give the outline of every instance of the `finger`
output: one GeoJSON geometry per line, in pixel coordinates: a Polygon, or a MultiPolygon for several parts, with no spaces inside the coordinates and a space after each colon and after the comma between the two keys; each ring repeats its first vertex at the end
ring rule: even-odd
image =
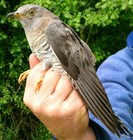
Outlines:
{"type": "Polygon", "coordinates": [[[67,101],[72,105],[73,104],[74,106],[79,107],[80,106],[86,105],[84,103],[78,92],[76,89],[73,89],[73,91],[71,92],[71,94],[68,96],[67,101]],[[74,104],[73,103],[74,103],[74,104]]]}
{"type": "Polygon", "coordinates": [[[40,88],[39,93],[40,94],[45,94],[45,98],[47,98],[50,94],[54,94],[52,93],[54,92],[59,80],[61,76],[58,72],[52,70],[52,68],[51,68],[46,72],[45,77],[40,88]]]}
{"type": "Polygon", "coordinates": [[[85,125],[89,123],[89,119],[88,115],[89,115],[86,107],[85,104],[81,98],[79,94],[75,88],[68,97],[66,101],[67,102],[67,106],[71,108],[74,108],[75,110],[79,110],[73,113],[77,113],[77,118],[79,125],[79,126],[83,127],[81,126],[87,126],[85,125]]]}
{"type": "Polygon", "coordinates": [[[69,96],[73,89],[73,86],[70,80],[67,76],[62,76],[59,81],[55,90],[54,94],[55,98],[56,98],[62,102],[63,101],[69,96]]]}
{"type": "Polygon", "coordinates": [[[32,69],[31,70],[27,78],[25,90],[24,94],[24,98],[23,99],[25,104],[27,104],[31,98],[32,101],[32,98],[36,95],[35,90],[34,92],[37,83],[40,79],[40,78],[44,77],[44,76],[46,72],[46,70],[45,72],[42,68],[42,63],[41,62],[39,63],[32,69]]]}
{"type": "Polygon", "coordinates": [[[33,68],[36,64],[40,62],[36,57],[34,53],[33,53],[29,56],[29,60],[30,68],[33,68]]]}

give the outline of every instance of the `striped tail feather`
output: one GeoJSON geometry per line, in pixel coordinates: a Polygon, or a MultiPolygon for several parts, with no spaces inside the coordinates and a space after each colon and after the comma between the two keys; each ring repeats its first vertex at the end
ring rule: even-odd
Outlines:
{"type": "Polygon", "coordinates": [[[113,111],[103,87],[100,82],[95,72],[89,69],[79,69],[80,73],[77,80],[74,80],[74,83],[76,87],[79,92],[81,97],[84,101],[86,105],[86,106],[96,117],[100,119],[111,132],[115,134],[119,137],[120,137],[122,133],[122,135],[129,135],[133,137],[132,131],[131,133],[122,122],[115,114],[113,111]]]}

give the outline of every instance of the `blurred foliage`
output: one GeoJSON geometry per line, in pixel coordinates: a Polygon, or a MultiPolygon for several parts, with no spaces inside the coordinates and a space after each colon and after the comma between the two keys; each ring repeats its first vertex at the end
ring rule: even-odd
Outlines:
{"type": "Polygon", "coordinates": [[[16,0],[1,0],[0,5],[0,62],[1,60],[0,69],[1,78],[0,85],[0,136],[0,140],[18,140],[18,139],[22,140],[26,139],[27,140],[42,140],[40,139],[47,140],[52,136],[46,129],[32,114],[24,105],[22,100],[23,98],[24,86],[18,85],[17,81],[19,74],[28,68],[28,57],[31,52],[28,45],[23,29],[19,22],[14,20],[7,20],[6,14],[15,10],[20,6],[27,3],[33,3],[42,5],[50,10],[56,14],[65,22],[71,26],[77,33],[90,47],[94,53],[97,59],[97,67],[110,55],[114,53],[122,48],[126,46],[126,37],[133,27],[133,1],[131,0],[80,0],[22,0],[24,1],[16,0]]]}

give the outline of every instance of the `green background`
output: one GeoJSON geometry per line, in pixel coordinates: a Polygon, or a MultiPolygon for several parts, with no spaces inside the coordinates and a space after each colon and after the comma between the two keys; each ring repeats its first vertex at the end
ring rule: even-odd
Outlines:
{"type": "Polygon", "coordinates": [[[97,59],[96,68],[109,56],[119,50],[126,46],[126,37],[133,28],[133,0],[22,0],[24,1],[16,0],[1,0],[0,5],[0,78],[0,140],[47,140],[51,138],[51,134],[47,130],[33,114],[24,106],[23,102],[24,84],[20,86],[17,81],[19,74],[28,69],[29,68],[28,59],[31,52],[28,45],[23,29],[19,22],[15,20],[7,20],[6,15],[10,12],[14,11],[20,6],[27,3],[34,3],[42,5],[50,10],[56,14],[65,22],[73,28],[77,33],[90,47],[95,55],[97,59]]]}

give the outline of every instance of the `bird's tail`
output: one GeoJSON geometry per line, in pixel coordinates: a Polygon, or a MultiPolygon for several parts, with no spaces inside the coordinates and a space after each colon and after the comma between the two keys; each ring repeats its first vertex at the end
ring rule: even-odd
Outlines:
{"type": "Polygon", "coordinates": [[[120,137],[122,133],[122,135],[129,135],[133,137],[133,133],[129,131],[125,125],[122,122],[115,114],[113,111],[108,99],[108,98],[103,87],[98,78],[96,75],[95,71],[94,71],[90,69],[79,69],[80,73],[77,80],[74,80],[74,83],[81,96],[81,97],[84,101],[88,109],[97,117],[103,122],[108,129],[119,137],[120,137]]]}

